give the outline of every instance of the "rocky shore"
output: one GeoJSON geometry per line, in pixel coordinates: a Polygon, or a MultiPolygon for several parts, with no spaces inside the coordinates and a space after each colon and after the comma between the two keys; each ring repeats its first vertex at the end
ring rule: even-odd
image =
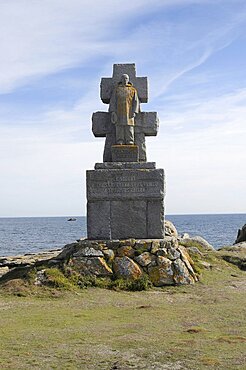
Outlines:
{"type": "Polygon", "coordinates": [[[49,285],[49,269],[57,269],[68,279],[76,280],[78,284],[84,277],[104,279],[111,281],[121,280],[137,282],[141,281],[157,287],[168,285],[177,285],[192,284],[198,281],[202,269],[212,269],[211,259],[215,258],[221,258],[228,262],[237,265],[241,270],[246,270],[246,242],[241,242],[221,249],[217,251],[205,240],[199,236],[191,237],[187,234],[180,236],[172,222],[165,220],[166,235],[164,240],[137,240],[133,239],[123,240],[98,241],[83,239],[67,245],[61,249],[33,254],[26,254],[22,256],[0,257],[0,283],[15,279],[26,279],[36,285],[49,285]]]}

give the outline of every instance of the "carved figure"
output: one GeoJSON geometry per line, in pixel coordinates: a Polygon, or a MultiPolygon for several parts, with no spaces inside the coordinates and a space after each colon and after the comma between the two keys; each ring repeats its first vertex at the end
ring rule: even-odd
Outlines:
{"type": "Polygon", "coordinates": [[[140,105],[137,91],[129,80],[129,76],[127,74],[123,74],[120,81],[113,91],[112,95],[110,99],[109,111],[111,114],[111,122],[115,125],[116,131],[116,143],[120,145],[126,144],[127,145],[133,145],[135,141],[134,138],[134,130],[135,118],[136,114],[140,112],[140,105]]]}
{"type": "Polygon", "coordinates": [[[140,112],[140,103],[148,103],[148,88],[147,77],[136,77],[136,71],[135,64],[113,64],[113,77],[104,77],[101,79],[100,92],[100,96],[103,103],[110,104],[110,108],[108,112],[94,112],[92,118],[92,130],[95,137],[106,137],[103,158],[103,162],[112,162],[112,157],[111,146],[117,144],[116,133],[117,128],[118,142],[122,144],[134,142],[134,144],[138,146],[139,152],[139,162],[147,162],[146,152],[145,136],[156,136],[158,131],[159,124],[159,120],[156,112],[140,112]],[[122,86],[122,84],[129,88],[137,90],[135,95],[139,101],[135,108],[129,103],[129,107],[131,107],[131,114],[128,115],[128,122],[133,124],[123,126],[123,134],[120,132],[122,128],[119,125],[121,113],[117,118],[116,94],[117,88],[122,87],[122,90],[127,88],[122,86]],[[123,74],[127,75],[124,79],[126,78],[126,82],[123,81],[123,74]],[[123,139],[119,140],[122,135],[123,139]],[[132,83],[129,82],[129,78],[132,83]]]}

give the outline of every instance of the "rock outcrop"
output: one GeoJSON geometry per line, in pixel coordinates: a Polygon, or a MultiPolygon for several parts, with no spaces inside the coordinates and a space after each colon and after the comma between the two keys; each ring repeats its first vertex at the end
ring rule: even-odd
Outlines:
{"type": "Polygon", "coordinates": [[[234,244],[236,244],[242,242],[246,242],[246,224],[241,228],[243,229],[239,229],[238,232],[237,237],[234,244]]]}
{"type": "Polygon", "coordinates": [[[168,220],[166,220],[164,221],[165,229],[165,235],[168,236],[176,237],[176,238],[178,237],[178,233],[176,228],[172,222],[168,220]]]}
{"type": "Polygon", "coordinates": [[[45,252],[35,253],[28,253],[24,255],[0,257],[0,279],[3,275],[10,276],[14,275],[14,271],[24,271],[24,269],[33,266],[39,266],[47,263],[51,260],[55,259],[58,255],[60,255],[62,251],[61,249],[56,249],[58,250],[43,251],[45,252]]]}
{"type": "Polygon", "coordinates": [[[204,251],[213,251],[214,249],[214,247],[203,238],[200,236],[195,236],[191,237],[187,235],[189,234],[185,234],[184,237],[180,238],[179,239],[180,244],[188,248],[195,247],[204,251]]]}
{"type": "Polygon", "coordinates": [[[139,240],[131,239],[125,240],[95,241],[83,239],[65,246],[62,251],[55,251],[52,255],[47,254],[32,255],[30,259],[22,259],[19,257],[15,262],[13,257],[0,260],[0,267],[2,271],[1,281],[5,281],[12,278],[20,278],[24,276],[25,272],[31,269],[40,266],[36,273],[42,268],[52,266],[56,266],[63,270],[67,269],[71,272],[84,276],[105,277],[113,279],[137,280],[144,276],[155,286],[192,284],[199,280],[193,268],[193,262],[187,251],[181,246],[179,246],[177,238],[167,236],[165,240],[161,239],[149,240],[139,240]]]}
{"type": "Polygon", "coordinates": [[[221,256],[222,258],[228,262],[236,265],[242,270],[246,271],[246,242],[241,242],[230,246],[226,246],[219,249],[218,252],[221,256]]]}

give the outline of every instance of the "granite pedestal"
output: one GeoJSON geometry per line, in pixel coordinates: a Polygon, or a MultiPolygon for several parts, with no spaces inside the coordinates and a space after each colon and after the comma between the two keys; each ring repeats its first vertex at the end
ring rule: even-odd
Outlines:
{"type": "Polygon", "coordinates": [[[106,163],[95,164],[95,170],[87,170],[87,225],[88,239],[101,240],[136,238],[134,239],[162,239],[164,236],[164,173],[163,169],[155,169],[155,163],[121,162],[106,163]]]}

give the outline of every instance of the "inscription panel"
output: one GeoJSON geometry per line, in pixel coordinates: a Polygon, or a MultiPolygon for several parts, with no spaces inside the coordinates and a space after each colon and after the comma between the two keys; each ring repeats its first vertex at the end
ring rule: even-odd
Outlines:
{"type": "Polygon", "coordinates": [[[164,199],[164,171],[161,169],[156,169],[154,170],[93,170],[87,171],[87,200],[103,200],[136,199],[147,199],[151,198],[164,199]]]}

